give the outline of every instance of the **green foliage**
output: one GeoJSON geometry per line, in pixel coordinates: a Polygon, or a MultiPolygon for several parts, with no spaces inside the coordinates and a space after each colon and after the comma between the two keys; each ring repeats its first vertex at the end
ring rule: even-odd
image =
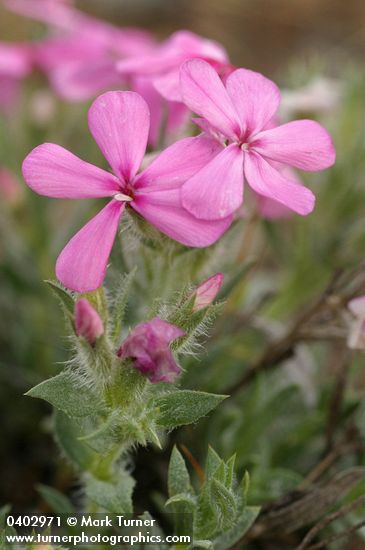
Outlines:
{"type": "Polygon", "coordinates": [[[46,280],[45,282],[51,289],[54,294],[57,298],[63,310],[67,317],[73,320],[74,311],[74,307],[75,303],[72,295],[62,284],[57,281],[46,280]]]}
{"type": "Polygon", "coordinates": [[[246,497],[248,486],[248,474],[246,473],[241,483],[237,482],[234,473],[234,456],[224,462],[213,449],[209,447],[205,468],[205,479],[197,494],[192,487],[189,475],[183,457],[175,446],[172,452],[169,468],[168,479],[169,498],[165,505],[173,510],[176,515],[175,532],[183,532],[182,526],[187,533],[187,523],[181,525],[182,518],[186,523],[189,513],[192,517],[194,543],[192,547],[228,549],[244,536],[255,520],[259,511],[258,507],[247,506],[246,497]]]}
{"type": "Polygon", "coordinates": [[[112,301],[111,324],[110,330],[113,342],[117,344],[122,328],[122,324],[124,319],[132,285],[136,274],[137,269],[136,267],[128,273],[121,276],[116,286],[116,291],[112,301]]]}
{"type": "Polygon", "coordinates": [[[71,514],[76,511],[74,507],[70,501],[65,495],[53,488],[45,485],[40,484],[36,487],[38,491],[42,497],[50,507],[52,511],[58,514],[71,514]]]}
{"type": "Polygon", "coordinates": [[[179,426],[193,423],[206,415],[218,406],[228,396],[209,394],[209,393],[187,390],[178,390],[170,392],[155,400],[155,404],[158,409],[158,414],[157,423],[162,426],[168,429],[172,429],[179,426]]]}
{"type": "Polygon", "coordinates": [[[108,481],[99,480],[92,477],[87,477],[85,489],[87,497],[93,502],[97,504],[103,510],[113,513],[133,513],[132,495],[135,482],[131,476],[126,471],[120,470],[115,474],[115,478],[108,481]]]}
{"type": "Polygon", "coordinates": [[[41,383],[28,391],[26,395],[43,399],[51,404],[56,408],[64,412],[70,417],[83,417],[98,413],[104,410],[99,401],[99,397],[89,388],[80,384],[80,379],[69,371],[63,371],[58,375],[41,383]]]}

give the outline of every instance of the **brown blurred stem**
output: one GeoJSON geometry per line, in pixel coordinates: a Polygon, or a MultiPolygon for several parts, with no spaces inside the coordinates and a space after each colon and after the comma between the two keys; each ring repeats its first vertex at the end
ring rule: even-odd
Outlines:
{"type": "Polygon", "coordinates": [[[295,550],[304,550],[309,547],[310,548],[318,548],[323,547],[317,545],[309,546],[310,542],[326,527],[332,523],[336,520],[346,515],[352,511],[360,506],[365,504],[365,495],[362,495],[355,500],[348,504],[343,506],[319,522],[309,531],[300,544],[295,550]]]}
{"type": "Polygon", "coordinates": [[[335,346],[335,353],[338,353],[339,359],[337,366],[337,372],[335,378],[329,405],[327,425],[326,430],[326,443],[325,454],[327,454],[334,448],[334,440],[336,432],[336,429],[341,412],[347,381],[347,377],[351,363],[352,355],[351,350],[342,347],[338,350],[338,346],[335,346]]]}

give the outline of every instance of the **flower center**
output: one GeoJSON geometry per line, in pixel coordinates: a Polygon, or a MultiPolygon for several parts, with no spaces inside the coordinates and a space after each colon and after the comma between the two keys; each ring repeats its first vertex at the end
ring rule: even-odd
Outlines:
{"type": "Polygon", "coordinates": [[[247,143],[241,143],[240,146],[243,151],[249,151],[250,145],[250,144],[246,142],[247,143]]]}
{"type": "Polygon", "coordinates": [[[133,201],[133,197],[127,195],[123,193],[117,193],[113,198],[118,201],[123,202],[129,202],[133,201]]]}

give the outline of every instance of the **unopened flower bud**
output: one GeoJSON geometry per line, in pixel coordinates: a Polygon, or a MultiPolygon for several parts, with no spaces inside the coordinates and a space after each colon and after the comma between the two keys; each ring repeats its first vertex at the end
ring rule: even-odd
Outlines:
{"type": "Polygon", "coordinates": [[[134,328],[118,350],[117,355],[122,359],[130,358],[134,359],[133,366],[146,376],[152,383],[161,382],[166,382],[173,383],[181,373],[181,369],[177,364],[173,355],[169,347],[170,343],[177,338],[185,335],[184,330],[157,317],[147,322],[141,323],[134,328]]]}
{"type": "Polygon", "coordinates": [[[195,300],[193,308],[193,312],[196,312],[210,305],[214,300],[218,294],[221,288],[223,281],[224,277],[222,273],[218,273],[206,280],[197,287],[195,294],[195,300]]]}
{"type": "Polygon", "coordinates": [[[351,300],[348,304],[348,308],[353,315],[353,318],[350,324],[347,342],[348,347],[351,349],[365,349],[365,296],[361,296],[351,300]]]}
{"type": "Polygon", "coordinates": [[[86,299],[82,298],[75,303],[75,323],[76,335],[84,337],[88,341],[90,345],[94,345],[96,341],[104,332],[104,328],[102,320],[97,312],[86,299]]]}

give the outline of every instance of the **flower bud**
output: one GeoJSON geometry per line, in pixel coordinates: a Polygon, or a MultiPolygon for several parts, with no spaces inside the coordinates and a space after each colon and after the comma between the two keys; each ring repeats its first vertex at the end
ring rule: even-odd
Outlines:
{"type": "Polygon", "coordinates": [[[103,323],[98,313],[85,298],[80,298],[75,305],[75,327],[77,336],[82,336],[93,346],[98,338],[104,333],[104,328],[103,323]]]}
{"type": "Polygon", "coordinates": [[[213,276],[209,278],[202,283],[198,286],[195,292],[195,300],[193,308],[193,312],[196,312],[210,305],[214,300],[218,294],[221,288],[223,281],[224,277],[222,273],[218,273],[213,276]]]}
{"type": "Polygon", "coordinates": [[[181,369],[177,364],[173,355],[169,347],[170,343],[177,338],[185,335],[185,332],[178,327],[156,317],[150,321],[141,323],[134,328],[118,350],[117,355],[122,359],[133,358],[133,366],[146,376],[152,383],[161,382],[166,382],[173,383],[181,373],[181,369]]]}
{"type": "Polygon", "coordinates": [[[348,304],[348,308],[352,314],[353,317],[350,323],[348,335],[347,344],[350,349],[365,349],[365,296],[361,296],[351,300],[348,304]]]}

